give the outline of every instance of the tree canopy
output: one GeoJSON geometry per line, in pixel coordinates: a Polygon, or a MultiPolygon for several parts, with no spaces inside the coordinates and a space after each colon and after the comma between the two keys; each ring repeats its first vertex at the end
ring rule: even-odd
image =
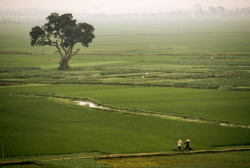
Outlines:
{"type": "Polygon", "coordinates": [[[95,30],[93,26],[87,23],[77,23],[76,21],[70,13],[60,15],[57,13],[53,13],[46,18],[47,22],[42,26],[37,26],[33,27],[30,33],[31,39],[31,44],[34,48],[34,46],[53,46],[57,48],[58,52],[61,57],[61,61],[59,69],[68,69],[69,65],[68,63],[71,58],[78,53],[79,49],[74,50],[75,44],[80,43],[83,47],[88,47],[91,42],[95,38],[94,31],[95,30]]]}

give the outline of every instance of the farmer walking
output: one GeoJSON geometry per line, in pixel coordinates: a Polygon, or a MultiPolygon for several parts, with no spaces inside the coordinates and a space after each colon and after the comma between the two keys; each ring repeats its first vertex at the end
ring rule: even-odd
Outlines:
{"type": "Polygon", "coordinates": [[[180,152],[181,150],[181,144],[183,143],[182,140],[178,140],[178,148],[180,152]]]}
{"type": "Polygon", "coordinates": [[[185,143],[186,144],[185,151],[188,149],[190,152],[190,148],[189,143],[191,142],[188,138],[185,143]]]}

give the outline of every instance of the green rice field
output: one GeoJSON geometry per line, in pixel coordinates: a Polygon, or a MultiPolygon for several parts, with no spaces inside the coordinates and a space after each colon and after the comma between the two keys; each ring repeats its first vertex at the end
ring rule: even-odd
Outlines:
{"type": "Polygon", "coordinates": [[[165,20],[157,19],[152,20],[140,19],[110,20],[106,22],[102,20],[90,20],[96,29],[95,33],[96,37],[89,48],[81,48],[79,54],[73,57],[69,64],[72,68],[63,71],[58,69],[60,58],[52,47],[31,47],[29,33],[32,27],[43,23],[36,21],[25,24],[0,24],[0,144],[2,149],[0,160],[0,167],[44,167],[48,168],[85,167],[194,167],[249,167],[250,123],[250,40],[250,20],[246,18],[182,19],[178,18],[165,20]],[[244,151],[196,153],[192,154],[175,151],[178,139],[191,139],[192,152],[203,150],[215,151],[222,149],[242,148],[244,151]],[[159,156],[133,157],[101,159],[101,157],[117,154],[157,153],[166,151],[169,155],[159,156]],[[100,109],[77,105],[74,101],[88,101],[106,108],[100,109]]]}

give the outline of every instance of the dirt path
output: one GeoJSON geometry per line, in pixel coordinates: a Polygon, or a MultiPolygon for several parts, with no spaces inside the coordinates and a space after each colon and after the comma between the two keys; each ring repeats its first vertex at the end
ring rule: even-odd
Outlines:
{"type": "MultiPolygon", "coordinates": [[[[55,161],[63,160],[82,159],[94,159],[92,158],[101,159],[120,158],[140,157],[143,157],[148,156],[146,157],[155,156],[166,156],[181,155],[196,154],[215,153],[229,152],[242,151],[248,151],[250,150],[250,146],[249,148],[231,148],[227,149],[209,150],[199,150],[195,151],[177,152],[164,152],[146,153],[128,154],[114,154],[99,156],[92,156],[74,157],[66,157],[58,158],[43,160],[33,159],[34,161],[36,160],[40,162],[44,162],[55,161]]],[[[0,164],[20,164],[28,162],[32,163],[32,161],[18,160],[12,161],[14,160],[7,160],[3,161],[0,161],[0,164]]]]}
{"type": "Polygon", "coordinates": [[[220,126],[233,127],[250,128],[250,125],[246,125],[233,123],[229,122],[223,122],[201,118],[191,117],[184,116],[180,116],[168,114],[163,114],[155,112],[156,113],[136,110],[122,109],[108,106],[95,104],[95,102],[92,102],[88,100],[84,101],[80,100],[77,101],[72,99],[73,98],[56,96],[57,97],[50,98],[52,97],[48,97],[48,99],[59,102],[66,104],[65,103],[76,105],[79,106],[83,106],[96,109],[96,110],[100,110],[114,112],[118,112],[126,114],[136,115],[152,117],[164,119],[179,120],[183,121],[196,122],[200,122],[204,123],[220,125],[220,126]]]}
{"type": "MultiPolygon", "coordinates": [[[[218,125],[226,127],[238,127],[250,129],[250,125],[238,124],[236,123],[219,121],[215,120],[211,120],[203,118],[192,117],[188,116],[181,116],[169,114],[165,114],[154,112],[150,112],[135,110],[117,108],[100,104],[97,104],[87,99],[83,100],[79,98],[66,97],[56,96],[46,95],[26,94],[21,94],[24,96],[34,96],[46,98],[49,100],[64,104],[76,106],[83,106],[96,109],[97,110],[107,111],[112,112],[119,112],[121,113],[135,115],[152,117],[156,118],[167,119],[183,121],[193,122],[197,122],[218,125]]],[[[2,93],[5,94],[10,94],[8,93],[2,93]]]]}

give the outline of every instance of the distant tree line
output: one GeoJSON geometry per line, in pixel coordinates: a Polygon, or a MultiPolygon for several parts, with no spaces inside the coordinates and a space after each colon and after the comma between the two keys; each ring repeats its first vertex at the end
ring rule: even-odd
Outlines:
{"type": "MultiPolygon", "coordinates": [[[[195,4],[192,10],[177,10],[154,13],[147,12],[141,13],[125,13],[121,14],[93,13],[81,13],[81,15],[85,18],[97,19],[122,18],[152,18],[159,17],[157,18],[175,17],[175,16],[179,17],[186,16],[184,17],[191,16],[189,17],[198,16],[232,16],[249,17],[250,15],[250,7],[241,8],[237,8],[229,10],[222,6],[210,6],[204,10],[200,4],[195,4]]],[[[0,24],[18,24],[27,23],[38,20],[42,22],[41,17],[48,13],[46,12],[38,12],[31,10],[22,11],[11,10],[1,9],[0,7],[0,24]]]]}
{"type": "Polygon", "coordinates": [[[240,8],[235,8],[235,10],[227,10],[222,6],[214,7],[216,6],[210,6],[206,9],[208,10],[204,10],[200,4],[195,4],[193,7],[193,11],[196,16],[205,15],[221,15],[228,16],[226,15],[243,16],[249,16],[250,14],[250,7],[244,8],[238,9],[240,8]]]}

